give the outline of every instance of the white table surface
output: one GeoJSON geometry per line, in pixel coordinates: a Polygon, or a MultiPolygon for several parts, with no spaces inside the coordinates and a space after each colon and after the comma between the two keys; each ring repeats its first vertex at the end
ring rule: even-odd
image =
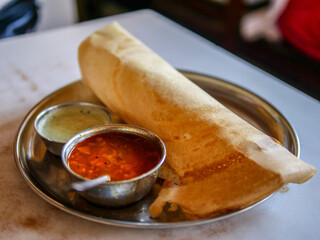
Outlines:
{"type": "Polygon", "coordinates": [[[64,212],[44,201],[29,188],[17,170],[12,152],[12,144],[17,130],[27,112],[39,101],[53,91],[80,78],[80,73],[77,61],[77,47],[83,39],[94,31],[116,20],[128,30],[170,63],[177,68],[216,76],[245,87],[267,100],[283,113],[297,131],[301,145],[301,159],[320,169],[319,121],[320,117],[320,106],[319,102],[257,68],[160,15],[150,10],[143,10],[87,22],[45,32],[28,34],[0,41],[0,164],[0,239],[7,239],[121,239],[280,239],[320,239],[320,195],[319,174],[303,185],[290,184],[288,192],[276,194],[262,204],[244,213],[228,219],[204,225],[174,229],[148,230],[129,229],[109,226],[84,220],[64,212]]]}

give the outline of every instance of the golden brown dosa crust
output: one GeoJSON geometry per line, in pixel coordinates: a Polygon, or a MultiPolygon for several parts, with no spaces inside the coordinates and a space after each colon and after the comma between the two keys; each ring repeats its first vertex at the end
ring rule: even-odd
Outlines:
{"type": "Polygon", "coordinates": [[[301,183],[312,177],[315,173],[315,168],[298,159],[270,138],[234,114],[189,80],[118,25],[114,23],[88,37],[79,47],[79,62],[84,83],[90,88],[110,110],[119,114],[126,123],[141,126],[154,132],[164,141],[167,148],[167,155],[166,164],[175,171],[181,182],[178,187],[173,185],[160,191],[159,197],[150,208],[152,216],[158,216],[167,201],[179,205],[188,216],[203,217],[233,209],[242,208],[265,197],[278,189],[283,184],[291,182],[301,183]],[[234,164],[227,165],[228,161],[237,160],[234,164]]]}
{"type": "Polygon", "coordinates": [[[155,217],[160,215],[163,207],[166,202],[179,205],[183,213],[192,219],[210,217],[216,215],[244,208],[265,198],[283,186],[282,178],[277,174],[266,170],[247,158],[236,152],[223,159],[220,163],[216,163],[203,169],[198,169],[185,175],[179,186],[163,187],[157,199],[150,207],[150,213],[155,217]]]}

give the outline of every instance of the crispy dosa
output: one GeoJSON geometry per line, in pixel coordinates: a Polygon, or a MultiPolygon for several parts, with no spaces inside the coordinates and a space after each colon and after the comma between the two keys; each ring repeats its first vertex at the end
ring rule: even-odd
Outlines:
{"type": "MultiPolygon", "coordinates": [[[[91,35],[80,44],[79,51],[79,62],[83,81],[110,110],[120,115],[126,123],[143,127],[157,134],[165,143],[167,150],[166,165],[179,177],[179,184],[173,183],[172,179],[167,179],[163,185],[157,198],[150,207],[150,213],[154,218],[160,215],[166,203],[180,207],[183,213],[191,218],[203,218],[243,208],[264,198],[288,183],[302,183],[311,178],[317,172],[314,167],[300,160],[283,147],[263,133],[243,120],[185,77],[164,60],[125,30],[117,23],[113,23],[91,35]]],[[[167,177],[173,174],[168,172],[167,177]]]]}

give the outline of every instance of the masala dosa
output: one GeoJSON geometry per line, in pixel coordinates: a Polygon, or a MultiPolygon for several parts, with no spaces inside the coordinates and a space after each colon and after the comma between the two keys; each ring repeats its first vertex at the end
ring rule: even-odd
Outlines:
{"type": "Polygon", "coordinates": [[[78,53],[80,67],[83,81],[110,110],[118,114],[126,123],[143,127],[157,134],[165,143],[167,150],[166,164],[179,178],[179,184],[175,184],[168,178],[163,185],[158,197],[150,207],[150,213],[154,218],[160,215],[166,203],[180,207],[183,213],[191,218],[203,218],[246,207],[266,197],[288,183],[303,183],[312,177],[317,171],[314,167],[300,160],[283,147],[263,133],[243,120],[185,77],[164,60],[125,30],[117,23],[113,23],[91,35],[81,43],[78,53]]]}

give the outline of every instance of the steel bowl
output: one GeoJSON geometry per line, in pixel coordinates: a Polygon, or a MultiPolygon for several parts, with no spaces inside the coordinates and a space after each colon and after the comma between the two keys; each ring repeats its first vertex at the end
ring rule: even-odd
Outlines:
{"type": "MultiPolygon", "coordinates": [[[[69,108],[75,106],[82,109],[99,112],[99,113],[105,120],[103,124],[112,123],[112,117],[109,111],[105,107],[98,105],[90,103],[82,102],[69,102],[52,106],[40,112],[37,116],[34,122],[34,127],[36,131],[44,142],[46,146],[48,151],[60,157],[63,146],[68,140],[62,141],[54,138],[47,135],[42,129],[45,124],[46,126],[46,120],[49,115],[61,110],[65,108],[69,108]]],[[[81,129],[82,131],[86,129],[81,129]]],[[[69,139],[72,137],[71,135],[69,139]]]]}
{"type": "Polygon", "coordinates": [[[138,201],[148,194],[152,188],[158,175],[158,170],[165,160],[166,154],[166,149],[164,144],[160,138],[153,133],[145,129],[138,127],[122,124],[109,124],[111,125],[100,126],[86,130],[72,137],[64,146],[61,154],[62,162],[66,170],[71,174],[73,181],[79,182],[89,180],[72,171],[69,166],[67,160],[69,155],[77,144],[92,136],[104,133],[113,132],[119,132],[137,135],[146,139],[155,144],[159,149],[161,154],[159,163],[152,169],[145,173],[134,178],[120,181],[112,181],[106,182],[85,191],[77,191],[80,195],[89,201],[96,204],[109,207],[123,207],[138,201]]]}

